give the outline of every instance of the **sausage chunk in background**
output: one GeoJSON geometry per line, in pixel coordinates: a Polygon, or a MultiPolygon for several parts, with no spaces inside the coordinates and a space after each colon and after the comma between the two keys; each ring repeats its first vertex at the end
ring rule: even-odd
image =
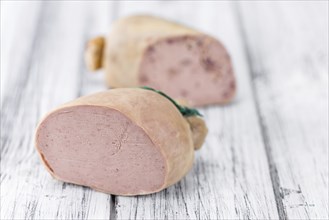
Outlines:
{"type": "Polygon", "coordinates": [[[103,192],[118,195],[139,195],[157,192],[177,182],[185,176],[192,166],[194,158],[194,151],[202,146],[207,133],[207,128],[202,118],[195,114],[196,110],[182,107],[166,96],[160,94],[156,91],[138,88],[120,88],[106,91],[79,98],[60,107],[49,113],[38,125],[35,136],[36,147],[44,164],[54,178],[67,182],[87,186],[103,192]]]}
{"type": "Polygon", "coordinates": [[[224,46],[217,40],[212,37],[193,29],[162,19],[150,16],[131,16],[115,21],[107,38],[98,37],[89,41],[87,47],[85,54],[86,62],[90,70],[96,70],[100,68],[104,68],[107,85],[113,88],[124,87],[149,86],[159,90],[163,91],[175,99],[186,100],[190,106],[201,106],[213,104],[221,104],[229,102],[235,96],[236,84],[230,57],[224,46]]]}

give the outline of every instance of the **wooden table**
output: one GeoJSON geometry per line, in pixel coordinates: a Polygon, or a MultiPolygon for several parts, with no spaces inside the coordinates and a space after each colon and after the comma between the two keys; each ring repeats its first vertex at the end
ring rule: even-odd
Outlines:
{"type": "Polygon", "coordinates": [[[328,1],[307,2],[283,1],[244,2],[198,1],[87,2],[26,2],[1,2],[1,219],[301,219],[328,219],[328,20],[328,1]],[[108,195],[87,188],[65,183],[52,179],[41,164],[33,144],[33,132],[40,117],[53,108],[76,97],[106,89],[103,80],[104,74],[92,74],[87,71],[83,59],[83,53],[87,39],[94,36],[107,33],[113,20],[119,17],[138,13],[150,13],[181,22],[211,34],[221,40],[227,47],[232,57],[238,84],[238,93],[233,103],[225,106],[213,106],[200,109],[208,124],[210,132],[202,149],[196,153],[195,163],[190,173],[179,183],[161,192],[149,196],[126,197],[108,195]]]}

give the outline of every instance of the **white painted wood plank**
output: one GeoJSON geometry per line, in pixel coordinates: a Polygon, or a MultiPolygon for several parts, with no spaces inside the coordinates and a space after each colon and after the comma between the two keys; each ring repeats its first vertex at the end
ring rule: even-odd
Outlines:
{"type": "MultiPolygon", "coordinates": [[[[60,182],[52,179],[41,164],[33,145],[33,135],[35,127],[41,116],[56,106],[77,97],[89,85],[83,83],[82,72],[84,75],[83,52],[87,37],[99,31],[107,18],[105,15],[110,14],[109,3],[99,3],[95,4],[76,2],[44,2],[38,10],[39,5],[16,2],[10,7],[16,10],[18,6],[19,12],[14,11],[9,13],[19,14],[24,19],[16,22],[16,29],[9,33],[8,37],[1,38],[1,42],[5,45],[9,45],[3,61],[8,65],[2,73],[5,92],[3,94],[3,106],[1,116],[1,219],[109,219],[111,215],[111,196],[103,193],[96,192],[90,189],[60,182]],[[24,38],[21,42],[16,43],[11,38],[18,40],[24,38]],[[34,14],[39,10],[40,14],[34,14]],[[14,55],[16,51],[21,53],[14,55]],[[23,45],[27,41],[28,45],[23,45]],[[24,31],[22,35],[22,27],[24,31]]],[[[3,31],[7,33],[6,24],[3,31]]]]}
{"type": "Polygon", "coordinates": [[[232,104],[225,106],[214,106],[200,110],[205,116],[210,131],[206,143],[200,151],[196,152],[196,159],[192,171],[179,183],[159,193],[147,196],[129,197],[117,197],[115,206],[118,219],[271,219],[278,219],[276,207],[265,151],[263,144],[250,84],[249,74],[239,32],[234,15],[229,3],[225,2],[211,2],[163,1],[159,2],[149,1],[141,2],[121,2],[119,9],[119,16],[144,13],[150,13],[181,22],[205,31],[223,40],[231,53],[234,64],[238,82],[238,94],[236,99],[232,104]]]}
{"type": "MultiPolygon", "coordinates": [[[[89,9],[92,16],[87,21],[86,41],[98,36],[105,36],[108,34],[110,26],[113,21],[116,17],[117,10],[117,6],[118,6],[117,2],[99,2],[95,3],[89,3],[89,9]]],[[[83,67],[82,72],[81,90],[79,96],[90,94],[101,91],[107,90],[108,88],[105,82],[105,75],[103,70],[93,71],[89,72],[84,65],[83,67]]],[[[82,59],[81,62],[85,62],[82,59]]],[[[82,56],[82,54],[79,55],[82,56]]]]}
{"type": "Polygon", "coordinates": [[[242,13],[242,21],[250,54],[251,66],[257,101],[261,115],[261,120],[270,159],[273,163],[273,167],[276,171],[277,180],[280,193],[279,201],[283,204],[282,216],[291,219],[329,219],[328,202],[328,156],[328,25],[328,1],[305,1],[303,2],[274,2],[242,3],[240,9],[242,13]]]}
{"type": "Polygon", "coordinates": [[[1,105],[5,97],[10,92],[12,96],[17,95],[19,87],[12,84],[19,83],[25,77],[20,74],[27,68],[28,63],[25,61],[29,54],[33,43],[33,40],[38,21],[38,17],[40,10],[40,2],[31,2],[33,3],[23,2],[17,5],[17,2],[7,1],[1,1],[1,48],[0,46],[1,52],[1,105]],[[11,90],[9,89],[15,86],[15,90],[11,90]]]}

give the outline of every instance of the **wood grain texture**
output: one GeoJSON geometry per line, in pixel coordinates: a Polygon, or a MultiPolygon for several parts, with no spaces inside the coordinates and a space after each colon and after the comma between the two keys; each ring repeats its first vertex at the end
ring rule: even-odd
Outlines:
{"type": "Polygon", "coordinates": [[[241,4],[238,8],[241,13],[241,20],[251,68],[253,86],[266,148],[271,170],[272,181],[274,185],[281,218],[296,219],[329,219],[328,204],[328,90],[328,2],[264,2],[256,4],[241,4]]]}
{"type": "Polygon", "coordinates": [[[1,2],[1,144],[0,219],[328,219],[328,21],[328,2],[244,2],[234,3],[218,1],[164,1],[60,2],[7,2],[1,2]],[[33,135],[35,127],[41,116],[58,105],[82,95],[104,90],[103,74],[91,74],[86,71],[83,60],[85,44],[89,38],[107,33],[113,20],[122,15],[150,13],[180,22],[204,31],[222,40],[231,54],[238,82],[238,93],[234,103],[224,106],[212,106],[200,109],[208,123],[209,135],[203,148],[197,152],[194,167],[183,180],[162,192],[146,196],[128,197],[117,197],[94,191],[88,188],[63,183],[53,179],[42,166],[33,145],[33,135]]]}
{"type": "Polygon", "coordinates": [[[6,81],[5,91],[2,98],[3,104],[1,126],[1,219],[108,219],[111,215],[111,196],[86,188],[60,182],[52,179],[42,166],[33,145],[33,132],[40,117],[59,104],[71,100],[90,88],[81,76],[84,74],[83,53],[86,40],[94,29],[89,29],[90,21],[98,23],[99,16],[96,14],[104,8],[103,14],[108,14],[109,5],[80,4],[75,2],[69,3],[56,2],[32,3],[4,2],[4,11],[9,10],[15,12],[18,6],[16,28],[6,38],[11,45],[4,55],[7,66],[3,73],[6,81]],[[17,39],[11,43],[11,39],[17,39]]]}

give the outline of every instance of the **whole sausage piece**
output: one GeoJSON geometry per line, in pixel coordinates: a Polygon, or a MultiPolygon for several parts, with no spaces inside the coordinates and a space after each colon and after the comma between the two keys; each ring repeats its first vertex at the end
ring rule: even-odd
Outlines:
{"type": "Polygon", "coordinates": [[[150,16],[131,16],[119,20],[114,23],[111,31],[107,38],[98,37],[89,41],[87,47],[85,54],[86,62],[90,70],[95,70],[104,67],[106,75],[106,79],[107,85],[114,88],[123,87],[133,87],[146,85],[161,90],[176,99],[185,100],[192,106],[200,106],[214,104],[221,104],[229,102],[235,96],[236,84],[230,57],[224,46],[217,40],[210,36],[190,28],[162,19],[150,16]]]}
{"type": "Polygon", "coordinates": [[[52,176],[60,180],[90,187],[103,192],[118,195],[139,195],[157,192],[177,182],[185,176],[192,166],[194,158],[194,151],[202,146],[207,133],[206,125],[196,110],[181,106],[164,94],[146,89],[136,88],[120,88],[106,91],[79,98],[60,107],[49,113],[38,125],[35,136],[36,147],[45,166],[52,176]]]}

